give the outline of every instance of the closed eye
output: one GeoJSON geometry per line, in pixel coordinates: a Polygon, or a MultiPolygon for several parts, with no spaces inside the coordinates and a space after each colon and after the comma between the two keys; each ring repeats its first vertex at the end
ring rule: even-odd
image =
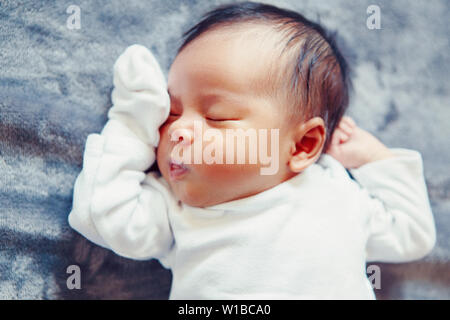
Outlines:
{"type": "Polygon", "coordinates": [[[206,120],[211,121],[217,122],[230,121],[237,121],[241,119],[236,118],[214,118],[206,117],[206,120]]]}

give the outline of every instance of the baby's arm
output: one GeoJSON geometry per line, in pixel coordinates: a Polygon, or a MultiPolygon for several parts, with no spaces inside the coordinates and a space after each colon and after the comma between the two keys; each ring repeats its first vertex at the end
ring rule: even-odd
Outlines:
{"type": "Polygon", "coordinates": [[[156,60],[150,52],[142,46],[135,45],[128,48],[118,59],[114,66],[114,89],[112,95],[113,106],[108,113],[109,119],[101,133],[89,135],[86,144],[83,162],[83,168],[76,181],[74,188],[73,207],[69,217],[69,224],[88,239],[123,256],[136,259],[159,258],[163,257],[171,247],[173,240],[167,216],[167,202],[164,198],[162,189],[155,177],[143,173],[155,162],[155,149],[159,142],[158,128],[168,116],[170,105],[165,79],[156,60]]]}
{"type": "Polygon", "coordinates": [[[370,232],[366,248],[367,261],[405,262],[422,258],[432,250],[436,241],[435,226],[426,188],[421,155],[417,151],[405,149],[389,149],[369,133],[356,126],[352,119],[344,117],[333,135],[332,142],[327,152],[338,160],[343,166],[349,169],[351,174],[362,187],[361,194],[357,196],[362,200],[370,212],[369,228],[370,232]]]}

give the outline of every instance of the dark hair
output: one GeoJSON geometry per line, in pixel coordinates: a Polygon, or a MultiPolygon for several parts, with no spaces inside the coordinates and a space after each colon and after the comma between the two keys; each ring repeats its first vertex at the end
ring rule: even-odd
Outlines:
{"type": "MultiPolygon", "coordinates": [[[[348,107],[349,99],[349,90],[351,85],[347,63],[337,46],[335,41],[336,33],[330,33],[318,24],[310,21],[299,13],[270,5],[253,2],[242,2],[222,5],[204,14],[200,22],[195,25],[183,34],[184,41],[178,50],[177,55],[192,41],[207,31],[225,27],[253,23],[270,26],[278,36],[282,36],[280,58],[286,55],[285,65],[281,67],[279,63],[268,73],[268,77],[261,80],[272,89],[268,94],[279,97],[280,87],[284,89],[283,101],[290,107],[290,111],[296,115],[300,114],[304,121],[318,115],[324,119],[327,133],[323,152],[327,149],[333,131],[348,107]],[[290,81],[285,81],[286,75],[290,75],[290,81]],[[274,76],[278,86],[273,86],[274,76]]],[[[298,121],[300,117],[294,116],[289,119],[298,121]]],[[[277,62],[283,62],[279,58],[277,62]]],[[[269,36],[264,32],[265,37],[269,36]]]]}

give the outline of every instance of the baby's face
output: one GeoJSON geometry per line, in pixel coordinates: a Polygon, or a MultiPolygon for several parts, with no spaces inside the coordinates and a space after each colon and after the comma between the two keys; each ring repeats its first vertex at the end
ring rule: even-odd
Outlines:
{"type": "Polygon", "coordinates": [[[168,90],[171,97],[171,113],[168,119],[160,128],[160,141],[157,151],[157,162],[162,174],[179,200],[188,205],[199,207],[205,207],[253,195],[278,184],[295,175],[288,169],[289,146],[283,142],[288,133],[285,111],[263,96],[259,96],[248,85],[257,77],[264,76],[267,65],[260,53],[260,44],[256,41],[243,42],[236,37],[212,32],[203,35],[192,42],[177,56],[170,69],[168,79],[168,90]],[[249,154],[254,152],[247,141],[245,145],[245,163],[237,163],[237,157],[244,151],[237,148],[237,140],[234,140],[234,157],[230,156],[230,140],[226,136],[227,131],[236,133],[238,129],[255,133],[259,144],[256,163],[250,163],[249,154]],[[263,164],[260,155],[261,145],[264,149],[263,155],[271,158],[273,171],[269,174],[261,174],[261,168],[266,168],[270,166],[267,162],[263,164]],[[218,161],[208,161],[208,155],[223,158],[222,164],[218,161]],[[266,143],[261,138],[265,133],[259,129],[268,129],[265,135],[266,143]],[[278,129],[278,137],[274,132],[278,129]],[[179,160],[182,154],[184,160],[179,160]],[[273,164],[277,159],[279,164],[273,164]],[[210,133],[209,139],[205,137],[210,133]]]}

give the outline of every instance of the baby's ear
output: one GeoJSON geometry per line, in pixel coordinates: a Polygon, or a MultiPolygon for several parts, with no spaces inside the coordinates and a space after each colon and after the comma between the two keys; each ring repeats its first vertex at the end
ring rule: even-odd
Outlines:
{"type": "Polygon", "coordinates": [[[297,173],[304,170],[318,159],[322,151],[326,137],[326,131],[323,119],[319,117],[315,117],[297,126],[294,130],[294,138],[292,142],[289,164],[290,170],[297,173]]]}

